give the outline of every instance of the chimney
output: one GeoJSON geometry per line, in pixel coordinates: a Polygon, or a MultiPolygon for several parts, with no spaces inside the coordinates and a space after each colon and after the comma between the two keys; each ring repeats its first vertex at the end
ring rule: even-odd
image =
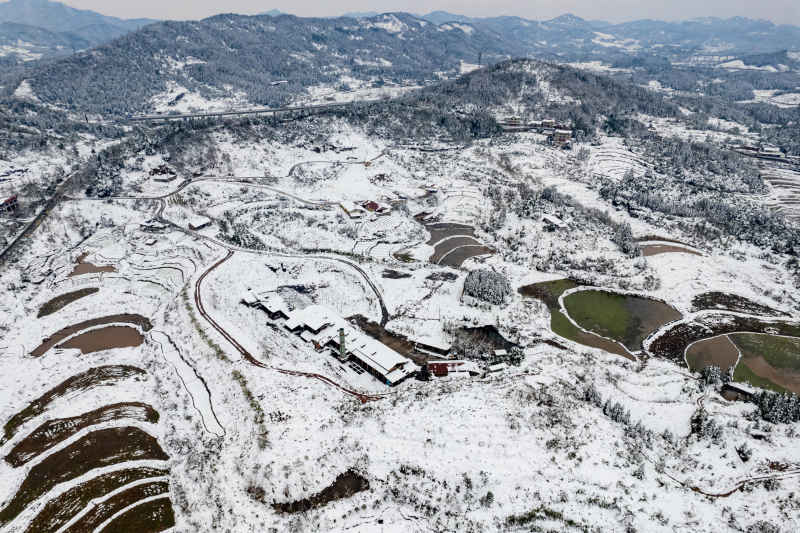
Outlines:
{"type": "Polygon", "coordinates": [[[343,361],[347,359],[347,352],[346,347],[345,332],[343,328],[339,328],[339,341],[340,359],[343,361]]]}

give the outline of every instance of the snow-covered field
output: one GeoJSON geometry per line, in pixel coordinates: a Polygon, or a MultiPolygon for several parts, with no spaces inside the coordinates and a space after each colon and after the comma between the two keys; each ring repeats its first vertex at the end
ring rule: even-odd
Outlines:
{"type": "MultiPolygon", "coordinates": [[[[197,151],[217,150],[217,165],[180,169],[172,182],[150,172],[175,163],[160,152],[130,156],[120,176],[124,198],[102,201],[78,198],[62,202],[32,238],[15,263],[0,270],[0,286],[8,296],[0,304],[0,361],[14,372],[0,373],[0,419],[5,423],[48,390],[72,376],[103,365],[128,365],[141,369],[139,379],[81,389],[57,398],[27,420],[0,449],[4,456],[45,421],[79,415],[115,402],[143,402],[161,415],[150,423],[121,416],[80,430],[21,468],[0,463],[0,505],[5,506],[36,466],[99,428],[135,427],[151,436],[170,458],[147,462],[165,470],[177,531],[516,531],[744,531],[761,519],[789,532],[800,528],[796,477],[800,463],[796,426],[766,423],[750,415],[753,405],[727,401],[679,364],[654,358],[631,361],[563,339],[550,330],[550,313],[542,303],[515,292],[527,284],[576,276],[605,287],[630,290],[668,302],[687,315],[697,294],[727,291],[793,314],[800,304],[784,258],[743,243],[700,242],[675,221],[651,216],[635,218],[605,202],[596,188],[597,175],[619,181],[628,171],[641,180],[648,166],[617,138],[604,138],[600,146],[586,146],[587,160],[543,144],[539,135],[518,134],[433,153],[391,144],[337,119],[315,121],[314,134],[286,143],[274,138],[244,140],[215,129],[197,151]],[[315,348],[245,302],[252,295],[278,295],[293,309],[321,303],[344,317],[360,315],[413,342],[444,348],[456,343],[460,326],[491,326],[525,353],[520,364],[496,373],[419,381],[411,378],[392,389],[315,348]],[[535,216],[521,216],[512,203],[518,183],[551,189],[630,227],[635,237],[679,239],[704,251],[703,255],[668,253],[645,258],[624,256],[605,227],[583,223],[576,208],[539,202],[535,216]],[[80,322],[122,314],[141,315],[151,327],[124,322],[143,337],[142,345],[87,351],[54,347],[38,358],[30,353],[49,336],[80,322]],[[432,234],[413,216],[423,213],[474,228],[475,238],[497,251],[489,257],[471,258],[458,268],[430,263],[432,234]],[[461,296],[468,272],[481,267],[504,274],[513,290],[503,305],[477,307],[461,296]],[[280,513],[271,505],[313,498],[351,468],[368,481],[370,488],[298,513],[280,513]],[[392,214],[351,219],[340,205],[372,201],[390,205],[392,214]],[[85,287],[99,290],[39,318],[42,305],[85,287]],[[96,266],[113,266],[116,271],[69,276],[79,258],[96,266]],[[187,228],[198,215],[210,217],[211,225],[195,232],[187,228]],[[551,232],[541,217],[559,216],[567,226],[551,232]],[[146,222],[159,212],[163,218],[158,228],[146,222]]],[[[142,463],[130,458],[57,484],[29,502],[13,521],[0,520],[2,530],[22,531],[49,500],[103,472],[142,463]]],[[[182,98],[186,110],[209,102],[182,98]]],[[[608,45],[634,47],[599,36],[608,45]]],[[[89,325],[69,338],[97,329],[89,325]]]]}

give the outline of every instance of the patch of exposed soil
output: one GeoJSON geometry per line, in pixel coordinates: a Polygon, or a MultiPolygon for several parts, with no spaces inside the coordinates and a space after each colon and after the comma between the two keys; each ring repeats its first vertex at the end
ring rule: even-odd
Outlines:
{"type": "Polygon", "coordinates": [[[136,367],[121,365],[113,365],[93,368],[83,373],[72,376],[30,403],[27,407],[13,416],[4,426],[4,434],[0,442],[0,446],[6,442],[15,435],[19,427],[28,421],[43,413],[52,403],[60,398],[99,387],[113,385],[120,381],[130,378],[136,378],[140,380],[146,378],[146,372],[136,367]]]}
{"type": "Polygon", "coordinates": [[[694,250],[685,247],[663,244],[649,244],[641,246],[642,254],[645,257],[650,257],[663,254],[672,253],[681,253],[699,256],[702,256],[702,254],[694,250]]]}
{"type": "Polygon", "coordinates": [[[150,423],[156,423],[159,419],[159,414],[148,404],[138,403],[120,403],[107,406],[74,417],[51,420],[43,424],[16,445],[6,457],[6,462],[16,468],[21,466],[42,453],[75,434],[84,428],[110,421],[125,418],[150,423]]]}
{"type": "Polygon", "coordinates": [[[156,533],[170,529],[175,525],[174,512],[169,498],[159,498],[135,507],[124,513],[112,521],[103,529],[103,533],[156,533]]]}
{"type": "Polygon", "coordinates": [[[403,279],[410,278],[413,276],[410,274],[405,272],[401,272],[393,269],[385,269],[383,272],[382,277],[386,279],[403,279]]]}
{"type": "Polygon", "coordinates": [[[148,331],[152,329],[152,323],[146,318],[137,314],[119,314],[85,321],[62,329],[44,340],[30,355],[33,357],[39,357],[45,354],[49,350],[67,338],[83,330],[101,325],[110,324],[129,323],[137,326],[143,330],[148,331]]]}
{"type": "Polygon", "coordinates": [[[330,502],[350,497],[355,494],[369,489],[369,484],[368,480],[353,470],[349,470],[340,474],[332,484],[313,496],[292,502],[280,503],[276,503],[272,505],[275,510],[282,513],[295,513],[304,512],[325,505],[330,502]]]}
{"type": "Polygon", "coordinates": [[[24,533],[36,533],[44,531],[56,531],[62,527],[81,511],[93,500],[99,498],[116,490],[121,487],[139,480],[167,476],[169,471],[160,469],[142,467],[106,473],[70,489],[61,495],[49,501],[42,510],[27,527],[24,533]]]}
{"type": "Polygon", "coordinates": [[[411,263],[415,262],[415,260],[411,254],[407,253],[400,253],[396,252],[392,254],[395,259],[404,263],[411,263]]]}
{"type": "Polygon", "coordinates": [[[62,309],[68,305],[80,299],[95,293],[99,292],[99,288],[85,288],[58,296],[42,305],[37,316],[37,318],[48,316],[62,309]]]}
{"type": "Polygon", "coordinates": [[[711,365],[718,366],[724,373],[736,365],[739,358],[739,351],[727,335],[701,341],[690,346],[686,352],[685,359],[691,370],[695,372],[699,372],[704,368],[711,365]]]}
{"type": "Polygon", "coordinates": [[[426,279],[431,281],[454,282],[459,278],[459,275],[455,273],[447,271],[439,271],[431,273],[426,279]]]}
{"type": "MultiPolygon", "coordinates": [[[[169,489],[168,481],[156,481],[135,486],[93,506],[89,511],[76,522],[65,530],[64,533],[93,533],[97,527],[117,513],[141,500],[167,493],[169,489]]],[[[148,518],[144,515],[148,510],[142,506],[138,506],[131,509],[127,514],[134,513],[135,520],[142,520],[148,518]]],[[[133,523],[128,523],[128,529],[116,529],[118,531],[139,532],[143,530],[138,527],[134,528],[133,523]]],[[[102,531],[113,531],[107,527],[102,531]]],[[[166,500],[170,506],[169,500],[166,500]]]]}
{"type": "Polygon", "coordinates": [[[782,316],[786,317],[790,316],[789,314],[755,302],[744,297],[733,294],[718,292],[709,292],[695,296],[692,301],[692,308],[694,312],[705,310],[724,310],[757,315],[774,316],[782,316]]]}
{"type": "Polygon", "coordinates": [[[89,331],[73,337],[68,341],[58,346],[58,348],[65,349],[79,349],[83,355],[105,350],[129,347],[139,347],[144,341],[144,337],[137,329],[126,326],[110,326],[103,328],[89,331]]]}
{"type": "Polygon", "coordinates": [[[92,432],[63,449],[48,456],[32,468],[11,501],[0,512],[0,525],[5,525],[16,517],[31,503],[59,484],[79,477],[94,469],[134,460],[168,460],[168,456],[157,443],[156,439],[138,428],[131,427],[105,429],[92,432]]]}

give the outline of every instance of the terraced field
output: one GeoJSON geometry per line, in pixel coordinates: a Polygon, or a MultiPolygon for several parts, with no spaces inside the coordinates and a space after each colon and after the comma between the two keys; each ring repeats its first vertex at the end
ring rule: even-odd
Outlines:
{"type": "MultiPolygon", "coordinates": [[[[74,325],[62,329],[47,338],[35,349],[31,353],[31,357],[40,357],[55,346],[76,334],[94,327],[109,324],[115,324],[128,323],[139,327],[144,331],[150,331],[152,328],[152,324],[147,318],[134,314],[118,314],[84,321],[74,325]]],[[[110,347],[115,347],[113,340],[104,341],[102,338],[98,338],[98,334],[92,334],[91,336],[82,338],[82,342],[88,343],[92,341],[96,344],[108,343],[110,347]]],[[[71,346],[69,342],[62,346],[66,348],[71,346]]],[[[122,343],[120,347],[131,345],[122,343]]],[[[80,348],[82,343],[73,346],[80,348]]],[[[125,340],[124,336],[121,340],[125,340]]]]}
{"type": "Polygon", "coordinates": [[[143,377],[144,371],[133,367],[100,367],[70,378],[33,401],[6,423],[4,442],[17,438],[17,429],[30,420],[41,417],[42,423],[17,441],[4,460],[11,466],[24,472],[22,480],[13,494],[6,498],[0,509],[0,528],[18,520],[21,514],[29,508],[40,503],[24,530],[31,533],[45,531],[92,532],[106,524],[105,531],[110,531],[113,524],[141,524],[140,528],[117,530],[122,531],[161,531],[175,524],[169,496],[169,472],[165,463],[169,458],[155,437],[149,432],[159,420],[159,415],[151,406],[138,402],[127,402],[101,406],[93,410],[65,418],[48,417],[48,412],[58,404],[63,408],[65,399],[79,398],[99,386],[112,386],[131,377],[143,377]],[[75,440],[71,439],[86,429],[91,430],[75,440]],[[165,467],[152,466],[161,462],[165,467]]]}
{"type": "Polygon", "coordinates": [[[113,365],[94,368],[82,373],[70,377],[35,400],[31,401],[29,405],[11,417],[4,425],[4,434],[0,441],[0,445],[4,444],[15,436],[20,426],[41,415],[55,402],[64,397],[71,397],[96,388],[112,386],[127,379],[142,380],[146,375],[145,371],[131,366],[113,365]]]}
{"type": "Polygon", "coordinates": [[[70,292],[56,297],[43,304],[36,318],[42,318],[58,312],[70,304],[78,300],[99,292],[99,288],[94,287],[90,287],[70,292]]]}
{"type": "Polygon", "coordinates": [[[645,162],[640,158],[622,146],[605,146],[593,152],[588,162],[588,166],[592,173],[608,178],[616,180],[621,180],[627,172],[632,171],[635,176],[643,176],[647,169],[645,162]]]}
{"type": "Polygon", "coordinates": [[[771,187],[772,191],[768,199],[768,204],[794,221],[800,221],[800,172],[782,168],[770,168],[762,171],[761,176],[771,187]]]}
{"type": "Polygon", "coordinates": [[[431,236],[427,244],[434,246],[435,250],[429,261],[435,264],[440,264],[458,268],[469,258],[494,253],[492,249],[481,243],[474,235],[474,228],[463,224],[447,223],[433,223],[425,226],[431,236]]]}

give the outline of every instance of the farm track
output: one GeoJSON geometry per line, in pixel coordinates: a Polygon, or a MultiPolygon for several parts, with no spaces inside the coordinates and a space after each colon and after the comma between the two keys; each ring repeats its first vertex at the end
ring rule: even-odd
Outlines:
{"type": "Polygon", "coordinates": [[[327,377],[319,374],[272,367],[263,363],[256,358],[229,333],[210,316],[203,305],[201,293],[203,280],[212,272],[228,260],[234,255],[234,251],[229,249],[226,255],[214,264],[199,277],[195,285],[195,291],[194,298],[196,307],[205,320],[215,328],[227,341],[231,343],[247,362],[257,367],[272,370],[282,374],[318,380],[358,399],[363,403],[383,399],[386,395],[374,395],[366,394],[347,388],[327,377]]]}

